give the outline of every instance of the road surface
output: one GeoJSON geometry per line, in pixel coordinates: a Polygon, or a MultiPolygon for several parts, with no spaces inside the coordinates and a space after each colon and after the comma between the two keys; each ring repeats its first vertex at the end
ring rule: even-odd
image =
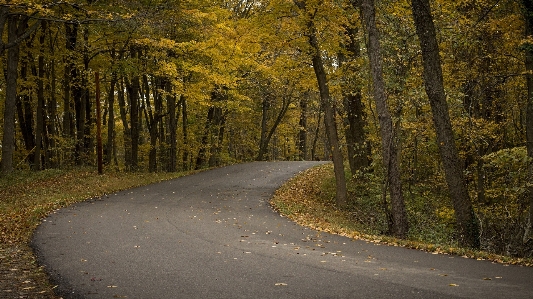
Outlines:
{"type": "Polygon", "coordinates": [[[361,298],[533,298],[533,268],[503,265],[446,255],[438,255],[410,249],[380,245],[314,231],[300,226],[274,212],[268,202],[276,189],[293,175],[319,162],[256,162],[220,168],[173,180],[121,192],[71,206],[58,211],[47,218],[36,231],[32,243],[40,260],[57,286],[58,293],[66,298],[361,298]]]}

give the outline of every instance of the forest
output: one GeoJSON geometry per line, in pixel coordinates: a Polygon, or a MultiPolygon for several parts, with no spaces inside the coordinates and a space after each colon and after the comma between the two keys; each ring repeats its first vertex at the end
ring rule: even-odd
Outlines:
{"type": "Polygon", "coordinates": [[[0,176],[23,170],[65,169],[90,166],[104,172],[108,169],[130,172],[176,172],[258,160],[333,160],[336,208],[353,209],[367,194],[365,185],[379,190],[371,196],[381,215],[385,233],[401,239],[420,229],[417,215],[430,214],[444,222],[450,230],[450,238],[460,246],[514,256],[533,257],[533,0],[204,0],[87,0],[83,1],[3,0],[0,6],[0,121],[1,151],[0,176]]]}

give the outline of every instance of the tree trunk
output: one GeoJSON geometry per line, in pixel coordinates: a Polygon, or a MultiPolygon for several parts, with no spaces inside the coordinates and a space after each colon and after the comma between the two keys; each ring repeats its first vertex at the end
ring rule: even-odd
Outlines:
{"type": "MultiPolygon", "coordinates": [[[[311,16],[307,16],[310,17],[307,26],[309,33],[307,33],[308,41],[312,49],[312,62],[314,71],[317,79],[321,102],[321,106],[324,111],[324,118],[326,133],[332,154],[336,184],[336,203],[338,207],[346,207],[347,203],[347,192],[343,156],[340,147],[335,118],[335,112],[334,103],[330,96],[326,73],[322,59],[320,47],[318,42],[316,28],[311,16]]],[[[300,10],[306,11],[306,7],[305,2],[293,0],[300,10]]]]}
{"type": "MultiPolygon", "coordinates": [[[[286,113],[289,107],[290,103],[289,99],[284,97],[283,100],[282,106],[270,130],[268,130],[268,126],[265,120],[267,118],[263,117],[263,122],[266,123],[262,124],[261,143],[258,156],[256,159],[257,161],[261,161],[265,160],[265,156],[268,151],[268,147],[273,136],[286,113]],[[263,130],[268,131],[263,138],[263,130]]],[[[268,102],[271,103],[271,99],[268,100],[268,102]]],[[[263,111],[264,115],[267,111],[263,111]]]]}
{"type": "Polygon", "coordinates": [[[259,151],[258,155],[256,159],[257,161],[261,161],[265,160],[265,155],[267,151],[268,145],[267,139],[268,125],[268,110],[269,112],[271,98],[270,97],[270,93],[267,93],[267,95],[263,97],[262,106],[261,132],[260,137],[259,151]]]}
{"type": "Polygon", "coordinates": [[[115,118],[114,112],[115,94],[115,87],[117,83],[117,75],[114,71],[111,75],[110,86],[108,94],[108,111],[107,134],[107,141],[105,153],[106,153],[104,163],[110,166],[114,150],[113,149],[115,145],[114,143],[115,131],[115,122],[114,118],[115,118]]]}
{"type": "Polygon", "coordinates": [[[46,138],[48,141],[47,147],[47,151],[45,154],[45,167],[49,167],[53,168],[58,166],[60,163],[58,152],[56,148],[58,135],[57,133],[58,131],[56,127],[57,109],[57,98],[56,100],[57,80],[55,70],[55,61],[53,58],[50,63],[50,96],[47,107],[47,118],[46,122],[47,132],[46,138]]]}
{"type": "Polygon", "coordinates": [[[74,53],[77,41],[77,32],[78,24],[65,24],[66,36],[66,48],[67,54],[64,63],[63,92],[64,93],[63,106],[63,133],[65,137],[75,138],[74,113],[73,115],[74,107],[71,97],[71,91],[72,79],[76,77],[75,72],[76,72],[73,54],[74,53]]]}
{"type": "Polygon", "coordinates": [[[389,232],[393,235],[402,238],[406,237],[408,230],[408,224],[402,188],[400,172],[399,155],[396,143],[397,143],[391,115],[388,107],[382,68],[381,46],[379,39],[379,33],[376,25],[375,16],[374,0],[363,0],[361,6],[361,11],[365,24],[368,36],[368,53],[370,62],[373,81],[373,92],[379,119],[382,140],[383,162],[385,174],[385,186],[384,190],[388,189],[390,193],[391,209],[391,214],[389,218],[389,232]]]}
{"type": "Polygon", "coordinates": [[[94,152],[95,146],[94,137],[92,133],[91,135],[91,130],[95,121],[94,111],[91,98],[89,86],[89,65],[90,61],[88,45],[89,43],[89,31],[86,27],[83,32],[84,36],[84,53],[83,57],[84,65],[84,72],[82,72],[82,86],[81,90],[82,104],[85,106],[84,111],[85,112],[84,119],[82,142],[81,145],[82,145],[81,152],[84,158],[85,162],[80,163],[83,164],[89,161],[95,161],[94,152]]]}
{"type": "Polygon", "coordinates": [[[124,130],[124,143],[125,161],[125,165],[126,169],[130,170],[132,163],[131,151],[132,147],[132,138],[131,131],[127,116],[126,104],[124,90],[124,77],[119,82],[119,86],[117,94],[119,103],[119,109],[122,122],[124,130]]]}
{"type": "Polygon", "coordinates": [[[126,86],[128,97],[129,104],[130,108],[131,140],[131,171],[137,171],[138,165],[138,155],[140,136],[140,127],[139,110],[140,112],[139,101],[140,79],[138,76],[134,76],[131,82],[132,83],[126,82],[126,86]]]}
{"type": "Polygon", "coordinates": [[[322,112],[320,110],[318,113],[317,125],[314,131],[314,135],[312,144],[311,149],[311,158],[314,160],[319,161],[320,159],[320,157],[316,154],[316,150],[319,137],[321,120],[322,116],[322,112]]]}
{"type": "MultiPolygon", "coordinates": [[[[527,96],[526,119],[526,142],[527,154],[529,159],[528,166],[528,180],[529,184],[527,188],[527,193],[529,204],[529,219],[527,228],[523,240],[525,244],[531,237],[533,225],[533,44],[528,44],[525,53],[525,64],[527,72],[526,78],[527,86],[527,96]]],[[[530,39],[533,34],[533,0],[523,0],[523,10],[526,23],[525,33],[530,39]]]]}
{"type": "MultiPolygon", "coordinates": [[[[341,85],[343,93],[343,102],[345,117],[345,135],[346,139],[349,165],[352,175],[364,171],[370,164],[369,142],[367,142],[367,135],[365,131],[366,122],[361,92],[358,82],[348,82],[341,85]]],[[[345,47],[346,53],[339,53],[339,62],[341,67],[343,67],[349,76],[359,71],[350,66],[347,62],[352,62],[360,57],[360,46],[357,37],[357,28],[346,28],[347,36],[349,40],[345,47]]]]}
{"type": "Polygon", "coordinates": [[[190,153],[188,146],[189,146],[188,137],[188,112],[186,98],[185,96],[182,96],[180,101],[181,105],[182,117],[182,121],[183,147],[184,149],[182,157],[183,169],[185,170],[189,170],[191,166],[190,167],[189,158],[189,151],[190,153]]]}
{"type": "Polygon", "coordinates": [[[197,170],[202,168],[206,166],[207,160],[208,159],[207,154],[207,148],[209,144],[209,140],[210,130],[213,125],[214,116],[215,112],[215,107],[211,106],[208,111],[206,122],[204,129],[204,132],[202,136],[200,147],[196,160],[195,169],[197,170]]]}
{"type": "Polygon", "coordinates": [[[47,24],[46,22],[42,22],[42,32],[40,37],[39,42],[41,49],[38,59],[38,66],[37,101],[36,118],[35,141],[36,146],[35,148],[33,165],[35,170],[42,170],[41,161],[41,150],[43,137],[44,125],[45,120],[44,115],[45,100],[44,93],[44,82],[45,72],[44,68],[45,66],[44,56],[45,36],[47,24]]]}
{"type": "Polygon", "coordinates": [[[299,125],[298,142],[299,156],[299,160],[303,161],[308,160],[307,149],[307,107],[308,99],[304,98],[300,100],[300,114],[299,125]]]}
{"type": "MultiPolygon", "coordinates": [[[[28,152],[26,162],[31,165],[33,161],[33,156],[35,145],[35,139],[33,126],[34,120],[33,116],[32,101],[28,87],[28,82],[21,87],[22,91],[20,96],[17,97],[17,108],[18,122],[23,139],[26,151],[28,152]]],[[[28,76],[29,76],[28,72],[30,67],[29,63],[34,60],[29,55],[25,55],[21,60],[20,75],[20,79],[27,82],[29,80],[28,76]]]]}
{"type": "Polygon", "coordinates": [[[167,168],[167,172],[173,172],[177,171],[177,125],[176,102],[176,95],[171,94],[172,90],[172,85],[170,81],[167,81],[165,87],[167,94],[167,103],[168,125],[168,137],[169,149],[168,156],[169,156],[167,168]]]}
{"type": "MultiPolygon", "coordinates": [[[[13,155],[15,147],[15,116],[16,112],[17,90],[18,65],[19,61],[19,46],[18,44],[8,49],[8,52],[6,82],[6,97],[4,107],[4,117],[2,147],[2,155],[1,172],[5,174],[9,173],[13,171],[13,155]]],[[[14,15],[8,17],[7,23],[8,27],[8,43],[13,42],[18,38],[17,26],[20,18],[19,16],[14,15]]]]}
{"type": "Polygon", "coordinates": [[[452,129],[443,81],[442,71],[439,53],[439,47],[436,36],[429,0],[412,0],[412,8],[415,25],[421,48],[424,69],[423,74],[426,92],[430,102],[441,157],[445,173],[446,180],[455,211],[457,237],[462,246],[476,248],[480,247],[479,228],[474,213],[471,201],[466,186],[458,152],[455,144],[454,133],[452,129]]]}

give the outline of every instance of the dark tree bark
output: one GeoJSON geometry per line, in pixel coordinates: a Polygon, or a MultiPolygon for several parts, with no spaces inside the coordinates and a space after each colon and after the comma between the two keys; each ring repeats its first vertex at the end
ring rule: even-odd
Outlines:
{"type": "Polygon", "coordinates": [[[318,114],[317,118],[317,123],[314,133],[311,149],[311,156],[313,160],[320,160],[320,158],[316,152],[318,140],[319,140],[320,130],[321,123],[322,119],[322,111],[320,111],[316,114],[318,114]]]}
{"type": "Polygon", "coordinates": [[[270,93],[267,93],[263,98],[262,104],[262,108],[261,129],[259,151],[258,155],[256,159],[257,161],[261,161],[265,160],[265,156],[268,148],[267,136],[268,128],[268,113],[270,106],[271,98],[270,93]]]}
{"type": "MultiPolygon", "coordinates": [[[[6,85],[6,97],[4,107],[4,115],[2,147],[2,151],[1,172],[5,174],[13,171],[13,154],[15,147],[15,121],[17,94],[17,84],[19,55],[19,44],[16,44],[8,49],[7,60],[6,85]]],[[[20,17],[15,15],[7,17],[7,10],[6,12],[8,31],[8,43],[14,43],[19,36],[18,25],[20,21],[20,17]]],[[[1,11],[8,8],[0,7],[1,11]]]]}
{"type": "Polygon", "coordinates": [[[196,169],[200,169],[206,166],[212,167],[220,165],[220,158],[221,148],[224,136],[225,122],[226,117],[222,107],[219,106],[221,102],[227,99],[227,95],[226,94],[227,88],[223,87],[216,87],[214,91],[211,94],[212,105],[208,111],[204,132],[202,138],[199,152],[196,161],[196,169]]]}
{"type": "MultiPolygon", "coordinates": [[[[4,55],[4,51],[14,47],[18,47],[20,43],[26,39],[34,32],[38,29],[42,21],[40,20],[35,21],[33,25],[24,31],[18,32],[17,36],[13,39],[9,39],[9,31],[8,34],[8,40],[7,45],[4,41],[2,37],[4,32],[4,28],[7,23],[9,28],[10,19],[9,18],[15,15],[10,15],[10,7],[6,5],[2,5],[0,8],[0,56],[4,55]]],[[[14,17],[18,19],[20,18],[25,19],[25,22],[27,22],[27,16],[16,16],[14,17]]]]}
{"type": "MultiPolygon", "coordinates": [[[[307,26],[308,31],[306,35],[313,52],[311,54],[313,67],[317,80],[321,101],[321,106],[324,112],[324,118],[326,133],[332,154],[336,184],[336,203],[338,207],[345,207],[347,204],[347,196],[346,179],[345,177],[343,155],[340,147],[335,118],[335,112],[334,103],[330,96],[327,77],[322,58],[319,43],[317,37],[316,28],[311,15],[306,14],[309,18],[307,26]]],[[[294,2],[301,11],[306,11],[306,2],[294,0],[294,2]]]]}
{"type": "Polygon", "coordinates": [[[107,95],[108,99],[107,101],[108,107],[107,135],[107,140],[105,153],[105,159],[104,163],[107,165],[110,165],[112,160],[114,149],[115,144],[114,140],[115,136],[115,119],[114,121],[115,116],[114,112],[115,94],[115,87],[117,83],[118,79],[117,80],[117,75],[114,71],[111,76],[109,91],[107,95]]]}
{"type": "MultiPolygon", "coordinates": [[[[25,148],[28,153],[26,161],[32,168],[31,164],[33,160],[35,145],[34,122],[34,113],[32,105],[32,101],[27,84],[23,85],[21,95],[17,97],[17,104],[16,102],[17,110],[18,122],[23,139],[25,148]]],[[[21,60],[20,75],[21,80],[28,81],[30,65],[30,61],[34,61],[28,52],[21,60]]]]}
{"type": "Polygon", "coordinates": [[[124,77],[119,82],[119,86],[117,94],[118,99],[119,103],[119,109],[122,122],[124,130],[124,143],[125,161],[125,165],[126,169],[131,169],[132,161],[131,151],[132,149],[132,136],[129,121],[128,123],[126,104],[125,96],[124,91],[124,77]]]}
{"type": "Polygon", "coordinates": [[[207,117],[204,132],[202,136],[200,147],[196,160],[195,169],[197,170],[205,167],[208,159],[207,154],[207,149],[209,145],[210,132],[213,125],[214,120],[215,116],[215,110],[219,108],[212,106],[208,109],[207,117]]]}
{"type": "MultiPolygon", "coordinates": [[[[391,209],[391,213],[389,217],[389,233],[395,236],[402,238],[406,237],[408,230],[408,224],[402,188],[400,172],[399,155],[396,143],[396,138],[391,115],[388,107],[382,68],[381,46],[379,39],[379,33],[376,25],[375,16],[374,0],[363,0],[361,4],[361,10],[368,36],[368,53],[370,62],[373,81],[373,92],[379,119],[382,140],[383,162],[385,173],[385,183],[384,190],[388,189],[390,193],[391,209]]],[[[384,196],[384,204],[386,197],[384,196]]],[[[387,214],[387,206],[385,209],[387,214]]]]}
{"type": "MultiPolygon", "coordinates": [[[[533,44],[528,44],[525,49],[525,64],[527,72],[526,78],[527,86],[527,97],[526,120],[526,144],[527,154],[529,158],[528,169],[528,181],[530,184],[528,187],[527,193],[529,205],[529,219],[527,229],[524,235],[523,241],[526,242],[530,239],[531,232],[533,225],[533,185],[531,184],[533,181],[533,44]]],[[[523,10],[526,23],[525,33],[527,37],[533,37],[533,0],[522,0],[524,6],[523,10]]]]}
{"type": "Polygon", "coordinates": [[[182,116],[182,120],[183,148],[184,148],[182,157],[183,169],[188,171],[191,167],[189,161],[189,151],[188,144],[189,146],[188,137],[188,113],[186,97],[182,96],[180,101],[182,116]]]}
{"type": "MultiPolygon", "coordinates": [[[[162,99],[163,95],[158,91],[164,87],[164,83],[162,83],[162,78],[154,78],[155,86],[160,87],[153,90],[154,95],[154,111],[150,110],[149,117],[147,122],[150,135],[149,167],[150,172],[157,172],[157,142],[161,137],[159,133],[159,127],[158,125],[164,116],[163,111],[162,112],[163,106],[162,99]]],[[[149,90],[149,86],[147,76],[144,77],[146,104],[149,108],[151,105],[149,99],[150,94],[149,90]]]]}
{"type": "Polygon", "coordinates": [[[415,25],[421,48],[424,69],[423,74],[426,92],[430,102],[441,157],[445,173],[446,180],[455,211],[457,238],[462,246],[476,248],[480,247],[479,228],[474,213],[471,201],[466,186],[460,160],[456,146],[448,109],[444,87],[443,78],[435,27],[433,21],[429,0],[412,0],[412,8],[415,25]]]}
{"type": "Polygon", "coordinates": [[[55,70],[55,66],[56,62],[53,58],[50,62],[50,71],[49,75],[50,79],[50,95],[46,109],[47,113],[46,130],[47,150],[45,154],[45,167],[50,168],[57,167],[60,163],[60,159],[56,147],[58,135],[58,131],[56,126],[57,112],[57,100],[56,96],[57,86],[57,80],[55,70]]]}
{"type": "MultiPolygon", "coordinates": [[[[364,172],[370,165],[370,148],[365,129],[366,123],[366,119],[364,111],[364,106],[362,100],[361,89],[356,82],[342,84],[343,94],[343,102],[345,117],[345,134],[347,145],[348,160],[352,176],[359,172],[364,172]]],[[[359,71],[345,64],[351,62],[360,57],[360,46],[357,37],[357,28],[347,28],[347,33],[349,40],[345,47],[347,54],[339,54],[339,62],[347,71],[349,76],[359,71]]]]}
{"type": "Polygon", "coordinates": [[[300,112],[299,125],[298,142],[299,156],[299,160],[303,161],[308,160],[307,147],[307,110],[308,98],[304,98],[300,100],[300,112]]]}
{"type": "Polygon", "coordinates": [[[89,65],[90,61],[89,48],[89,32],[88,28],[83,29],[84,41],[83,59],[84,63],[84,70],[82,78],[82,86],[81,90],[82,104],[85,106],[84,111],[85,112],[84,119],[85,121],[83,125],[83,135],[81,139],[81,153],[85,161],[80,163],[83,164],[89,161],[95,161],[94,155],[95,143],[95,139],[91,131],[95,122],[95,118],[93,106],[93,101],[91,100],[91,96],[89,88],[89,65]]]}
{"type": "Polygon", "coordinates": [[[130,110],[131,138],[131,171],[137,171],[138,165],[138,156],[140,132],[140,117],[139,119],[140,111],[139,95],[140,87],[139,76],[134,76],[131,81],[131,83],[127,82],[126,85],[130,110]]]}
{"type": "Polygon", "coordinates": [[[172,90],[172,85],[170,81],[167,81],[165,85],[165,89],[167,93],[167,104],[168,126],[168,142],[169,146],[167,172],[173,172],[177,171],[177,124],[176,101],[176,95],[171,94],[172,90]]]}
{"type": "Polygon", "coordinates": [[[265,98],[263,102],[263,111],[262,122],[261,135],[260,146],[258,155],[256,159],[258,161],[262,161],[266,160],[266,156],[270,142],[279,125],[283,119],[289,107],[290,103],[289,99],[285,97],[282,98],[282,104],[277,116],[271,128],[268,130],[268,110],[270,109],[272,102],[271,96],[269,93],[265,98]]]}
{"type": "Polygon", "coordinates": [[[76,70],[73,57],[77,41],[77,33],[78,27],[77,23],[71,24],[67,23],[65,24],[66,38],[66,44],[67,56],[64,62],[63,91],[64,96],[63,101],[63,135],[66,137],[75,138],[75,127],[74,122],[75,118],[74,113],[74,104],[71,98],[71,92],[72,78],[76,78],[76,70]]]}
{"type": "Polygon", "coordinates": [[[42,170],[41,159],[41,153],[45,121],[44,115],[45,100],[44,91],[45,65],[44,50],[46,38],[47,22],[42,22],[42,30],[41,34],[39,38],[39,42],[41,49],[38,59],[38,71],[37,94],[36,126],[35,133],[35,143],[36,145],[34,153],[34,158],[33,165],[35,170],[42,170]]]}

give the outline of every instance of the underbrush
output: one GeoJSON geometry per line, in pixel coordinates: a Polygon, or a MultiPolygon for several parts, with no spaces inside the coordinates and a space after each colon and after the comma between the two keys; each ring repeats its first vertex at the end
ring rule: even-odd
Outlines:
{"type": "MultiPolygon", "coordinates": [[[[502,209],[497,214],[493,211],[489,213],[478,206],[474,206],[481,225],[481,250],[473,250],[466,248],[460,248],[454,236],[454,212],[449,199],[440,186],[419,183],[416,187],[412,185],[404,195],[410,228],[408,237],[402,241],[386,235],[387,228],[380,178],[372,174],[349,181],[349,203],[346,209],[335,208],[335,185],[332,164],[308,170],[278,190],[272,202],[273,206],[281,213],[303,225],[322,230],[361,239],[449,254],[455,254],[480,259],[488,259],[500,262],[527,265],[533,265],[531,249],[511,252],[506,244],[510,243],[510,236],[520,236],[520,219],[512,216],[508,210],[502,209]],[[498,233],[497,227],[502,228],[498,233]]],[[[492,208],[498,210],[496,205],[492,208]]]]}

